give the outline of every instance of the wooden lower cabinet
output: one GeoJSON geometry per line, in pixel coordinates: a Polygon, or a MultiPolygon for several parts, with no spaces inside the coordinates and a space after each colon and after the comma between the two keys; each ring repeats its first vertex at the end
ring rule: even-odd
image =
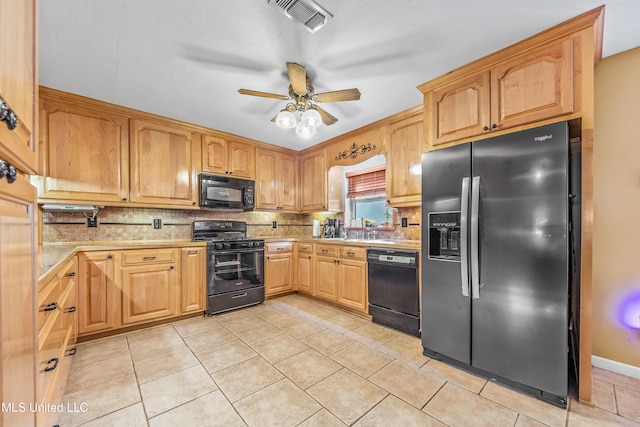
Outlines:
{"type": "Polygon", "coordinates": [[[312,295],[315,293],[313,283],[314,285],[313,274],[313,245],[309,244],[299,243],[297,249],[296,268],[296,281],[297,291],[312,295]]]}
{"type": "Polygon", "coordinates": [[[78,305],[79,323],[78,335],[83,336],[116,330],[121,328],[198,312],[204,312],[206,305],[206,247],[164,248],[160,248],[107,251],[85,252],[79,253],[79,301],[78,305]]]}
{"type": "Polygon", "coordinates": [[[181,249],[180,260],[181,279],[180,288],[180,314],[184,314],[206,310],[207,283],[206,278],[206,253],[207,249],[203,247],[196,248],[185,248],[181,249]]]}
{"type": "Polygon", "coordinates": [[[368,307],[367,302],[367,273],[366,248],[326,244],[315,244],[315,258],[313,263],[315,296],[334,301],[345,307],[366,313],[368,307]]]}
{"type": "MultiPolygon", "coordinates": [[[[37,345],[38,349],[36,365],[36,396],[37,402],[43,408],[54,406],[61,403],[67,376],[71,362],[71,358],[75,353],[75,346],[77,335],[77,297],[78,289],[77,283],[78,264],[75,257],[61,268],[47,283],[40,287],[37,297],[38,310],[37,315],[37,345]]],[[[54,425],[57,419],[57,413],[50,411],[38,412],[38,425],[54,425]]]]}
{"type": "Polygon", "coordinates": [[[265,296],[270,296],[295,290],[295,285],[293,279],[293,242],[265,243],[265,296]]]}
{"type": "Polygon", "coordinates": [[[316,296],[330,300],[335,301],[337,300],[337,261],[334,257],[316,256],[314,263],[314,273],[316,296]]]}
{"type": "Polygon", "coordinates": [[[177,315],[177,282],[176,271],[174,263],[160,263],[162,264],[141,265],[121,268],[122,315],[121,319],[123,327],[140,323],[163,319],[177,315]]]}
{"type": "Polygon", "coordinates": [[[79,265],[79,308],[79,335],[81,336],[113,329],[117,326],[117,312],[116,308],[119,304],[118,292],[115,286],[115,265],[117,251],[99,251],[95,252],[83,252],[78,255],[79,265]]]}

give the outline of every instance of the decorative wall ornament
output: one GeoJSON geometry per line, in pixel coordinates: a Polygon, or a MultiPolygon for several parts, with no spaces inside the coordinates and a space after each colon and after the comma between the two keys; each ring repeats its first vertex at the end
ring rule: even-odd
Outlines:
{"type": "Polygon", "coordinates": [[[354,142],[348,149],[341,152],[335,158],[336,161],[350,158],[351,159],[355,159],[360,154],[364,154],[368,152],[374,151],[377,147],[376,145],[372,145],[371,143],[367,144],[363,144],[359,146],[354,142]]]}

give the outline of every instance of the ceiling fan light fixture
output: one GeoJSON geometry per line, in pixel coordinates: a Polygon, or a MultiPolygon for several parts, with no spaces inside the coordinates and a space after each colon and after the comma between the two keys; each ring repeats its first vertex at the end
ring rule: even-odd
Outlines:
{"type": "Polygon", "coordinates": [[[276,117],[276,125],[282,128],[286,129],[290,129],[294,128],[298,124],[295,115],[291,112],[284,108],[276,117]]]}
{"type": "Polygon", "coordinates": [[[317,127],[304,125],[302,121],[296,126],[296,134],[302,138],[307,139],[315,135],[316,133],[316,128],[317,127]]]}
{"type": "Polygon", "coordinates": [[[301,123],[306,126],[311,127],[319,127],[322,123],[322,119],[318,111],[312,108],[309,108],[302,114],[301,119],[301,123]]]}

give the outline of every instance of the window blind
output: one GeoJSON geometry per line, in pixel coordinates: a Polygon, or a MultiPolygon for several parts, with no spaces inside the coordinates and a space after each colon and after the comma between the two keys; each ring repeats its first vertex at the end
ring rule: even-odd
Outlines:
{"type": "Polygon", "coordinates": [[[347,198],[353,198],[361,196],[366,196],[380,194],[385,194],[386,190],[385,170],[385,166],[384,165],[346,173],[347,183],[347,198]]]}

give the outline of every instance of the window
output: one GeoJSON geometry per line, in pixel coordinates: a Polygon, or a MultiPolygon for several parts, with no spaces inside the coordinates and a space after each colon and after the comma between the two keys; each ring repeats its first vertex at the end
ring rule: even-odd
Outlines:
{"type": "Polygon", "coordinates": [[[386,220],[385,216],[386,206],[386,194],[385,165],[382,165],[356,171],[349,172],[345,175],[347,180],[347,202],[349,213],[348,217],[352,225],[359,222],[358,220],[363,219],[368,220],[374,225],[384,224],[386,220]]]}

